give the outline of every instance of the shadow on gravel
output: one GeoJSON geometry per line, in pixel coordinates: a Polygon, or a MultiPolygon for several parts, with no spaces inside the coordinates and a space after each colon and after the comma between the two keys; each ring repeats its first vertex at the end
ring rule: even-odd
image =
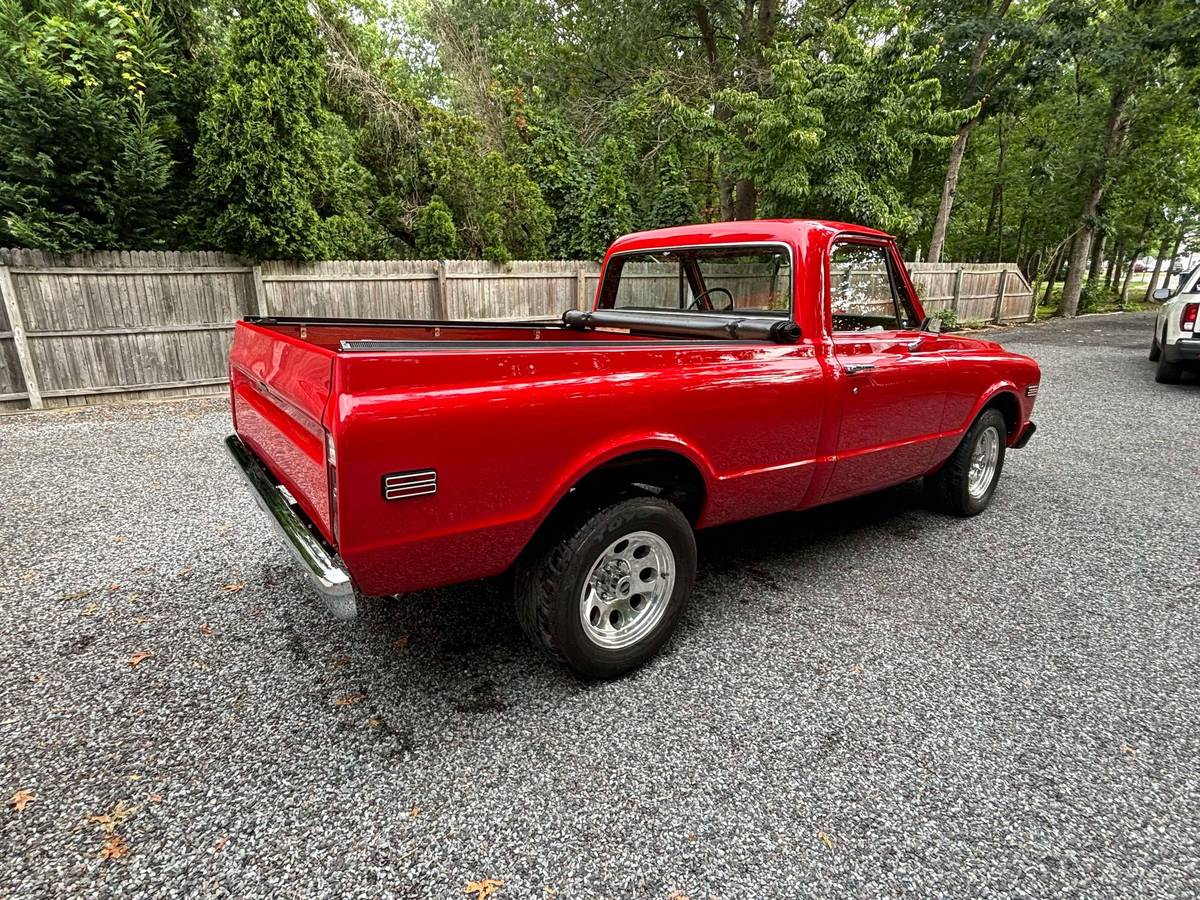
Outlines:
{"type": "MultiPolygon", "coordinates": [[[[414,700],[440,707],[445,716],[488,716],[501,713],[528,697],[562,699],[599,687],[573,679],[565,669],[541,656],[526,640],[512,612],[509,579],[504,577],[447,588],[420,592],[397,598],[374,598],[363,603],[354,652],[356,665],[374,673],[370,696],[387,698],[377,714],[390,724],[380,737],[402,736],[398,744],[407,752],[414,745],[406,722],[414,713],[414,700]]],[[[785,513],[699,532],[700,569],[692,603],[705,603],[706,584],[729,579],[754,583],[784,599],[794,589],[789,573],[799,553],[818,556],[840,552],[835,546],[847,536],[882,529],[888,540],[915,541],[923,530],[918,516],[924,513],[923,497],[917,485],[907,485],[801,513],[785,513]]],[[[285,637],[296,661],[303,659],[285,625],[285,637]]]]}

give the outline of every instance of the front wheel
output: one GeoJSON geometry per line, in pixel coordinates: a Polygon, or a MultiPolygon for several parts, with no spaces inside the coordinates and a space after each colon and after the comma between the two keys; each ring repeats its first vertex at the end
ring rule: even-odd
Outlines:
{"type": "Polygon", "coordinates": [[[977,515],[989,505],[1002,471],[1005,455],[1007,426],[1003,416],[997,409],[987,409],[975,420],[950,458],[942,468],[926,478],[926,488],[933,502],[947,512],[966,517],[977,515]]]}
{"type": "Polygon", "coordinates": [[[531,640],[585,678],[612,678],[636,668],[656,653],[672,633],[686,605],[696,570],[696,549],[692,527],[677,506],[655,497],[635,497],[609,505],[566,533],[558,541],[530,552],[517,564],[515,596],[518,619],[531,640]]]}

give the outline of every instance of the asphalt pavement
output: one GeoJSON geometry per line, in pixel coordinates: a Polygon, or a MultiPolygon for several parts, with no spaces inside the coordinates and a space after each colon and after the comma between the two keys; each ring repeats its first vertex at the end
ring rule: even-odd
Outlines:
{"type": "Polygon", "coordinates": [[[701,571],[686,619],[666,652],[632,677],[586,685],[537,655],[522,637],[498,584],[473,584],[369,604],[357,623],[330,621],[299,578],[224,457],[225,401],[200,400],[0,417],[0,803],[0,896],[465,897],[468,884],[494,878],[495,898],[1000,897],[1179,897],[1200,895],[1200,382],[1157,386],[1147,355],[1149,316],[1090,317],[998,333],[1004,344],[1037,357],[1044,369],[1035,440],[1009,457],[992,509],[967,522],[928,512],[912,486],[817,510],[713,530],[700,536],[701,571]]]}

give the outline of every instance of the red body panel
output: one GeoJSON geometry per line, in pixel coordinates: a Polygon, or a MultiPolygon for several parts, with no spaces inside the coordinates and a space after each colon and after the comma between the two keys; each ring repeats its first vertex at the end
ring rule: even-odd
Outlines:
{"type": "Polygon", "coordinates": [[[238,324],[230,363],[236,430],[295,497],[342,558],[361,591],[389,594],[489,576],[505,571],[564,494],[591,470],[621,455],[648,450],[671,452],[692,465],[704,480],[705,496],[697,527],[815,505],[896,484],[931,471],[945,461],[979,410],[1001,392],[1016,400],[1021,414],[1010,441],[1023,431],[1032,403],[1024,391],[1040,377],[1036,363],[985,341],[913,331],[832,333],[828,299],[828,254],[831,241],[847,232],[879,241],[880,233],[837,223],[777,222],[720,223],[622,237],[608,254],[658,247],[771,241],[788,244],[794,261],[794,314],[803,336],[796,345],[715,340],[660,340],[609,332],[578,332],[553,328],[435,324],[238,324]],[[436,469],[438,493],[397,502],[384,500],[380,480],[389,473],[436,469]],[[338,350],[342,340],[401,340],[413,342],[403,349],[338,350]],[[334,532],[324,431],[336,447],[336,536],[334,532]],[[848,375],[845,366],[868,362],[869,374],[848,375]]]}

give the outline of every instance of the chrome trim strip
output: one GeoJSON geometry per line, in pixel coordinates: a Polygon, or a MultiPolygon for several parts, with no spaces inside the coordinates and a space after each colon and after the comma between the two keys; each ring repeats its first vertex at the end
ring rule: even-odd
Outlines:
{"type": "Polygon", "coordinates": [[[225,447],[249,487],[257,504],[267,515],[286,548],[322,598],[330,614],[340,620],[353,619],[357,613],[355,593],[348,573],[338,565],[322,543],[309,530],[296,511],[273,481],[266,469],[236,435],[228,435],[224,441],[225,447]]]}

